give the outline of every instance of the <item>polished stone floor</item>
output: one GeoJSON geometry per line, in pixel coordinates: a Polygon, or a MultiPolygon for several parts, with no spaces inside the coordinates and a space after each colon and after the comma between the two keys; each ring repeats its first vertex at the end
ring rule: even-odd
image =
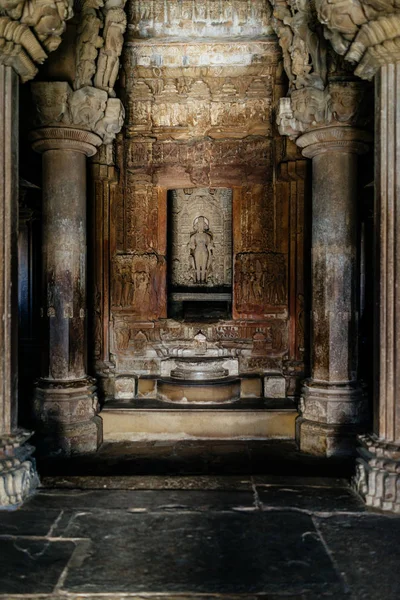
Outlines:
{"type": "Polygon", "coordinates": [[[114,445],[103,447],[97,458],[62,463],[39,463],[43,488],[18,511],[0,511],[0,598],[10,600],[21,598],[50,599],[174,599],[181,600],[286,599],[313,600],[317,598],[391,600],[400,599],[400,518],[366,510],[345,479],[337,476],[341,468],[337,463],[302,458],[291,444],[210,442],[144,443],[133,445],[114,445]]]}

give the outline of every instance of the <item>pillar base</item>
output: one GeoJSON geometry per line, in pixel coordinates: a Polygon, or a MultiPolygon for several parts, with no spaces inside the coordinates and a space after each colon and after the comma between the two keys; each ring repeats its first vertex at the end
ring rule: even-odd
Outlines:
{"type": "Polygon", "coordinates": [[[302,399],[300,407],[301,414],[296,423],[296,440],[301,451],[314,455],[330,457],[346,457],[355,455],[357,434],[359,434],[367,420],[366,402],[361,389],[356,382],[337,384],[318,382],[310,380],[304,385],[302,399]]]}
{"type": "Polygon", "coordinates": [[[42,379],[37,382],[35,392],[34,407],[37,423],[37,448],[39,454],[47,456],[67,456],[79,454],[85,454],[97,451],[102,442],[102,420],[97,416],[98,408],[98,401],[94,379],[88,377],[78,380],[59,381],[42,379]]]}
{"type": "Polygon", "coordinates": [[[18,430],[15,434],[4,436],[0,438],[0,509],[14,509],[19,507],[35,490],[39,483],[39,478],[36,471],[35,459],[31,457],[35,447],[26,443],[33,433],[22,430],[18,430]]]}
{"type": "Polygon", "coordinates": [[[367,505],[378,509],[400,513],[400,445],[384,442],[372,434],[359,436],[358,440],[360,444],[358,451],[358,456],[356,466],[356,473],[353,482],[354,487],[364,500],[367,505]]]}

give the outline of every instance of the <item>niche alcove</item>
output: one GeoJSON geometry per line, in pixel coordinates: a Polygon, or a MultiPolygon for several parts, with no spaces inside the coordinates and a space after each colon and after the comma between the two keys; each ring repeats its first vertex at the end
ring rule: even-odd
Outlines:
{"type": "MultiPolygon", "coordinates": [[[[270,12],[263,0],[241,3],[240,15],[234,7],[232,19],[214,16],[207,21],[206,30],[191,25],[204,20],[193,3],[190,20],[183,19],[183,3],[173,2],[151,13],[154,22],[150,28],[143,5],[134,1],[122,61],[121,93],[126,113],[124,130],[117,139],[114,161],[105,161],[116,177],[106,190],[101,178],[105,166],[100,163],[95,176],[95,239],[96,345],[95,370],[105,402],[103,413],[105,439],[120,439],[132,410],[131,431],[207,435],[212,427],[215,436],[266,434],[267,397],[285,410],[288,398],[295,398],[304,375],[304,283],[303,266],[305,162],[294,146],[280,135],[275,124],[277,105],[288,87],[283,75],[281,50],[272,29],[270,12]],[[193,407],[159,408],[166,390],[159,386],[172,378],[190,381],[200,373],[202,378],[233,378],[236,388],[218,400],[242,402],[240,417],[216,410],[200,419],[193,407]],[[174,26],[184,22],[176,42],[174,26]],[[188,365],[194,356],[198,359],[196,370],[188,365]],[[123,424],[118,418],[123,410],[123,424]]],[[[276,435],[294,437],[295,404],[292,400],[286,422],[289,429],[276,429],[276,435]]],[[[217,4],[208,1],[210,12],[217,4]]]]}
{"type": "Polygon", "coordinates": [[[168,317],[188,321],[207,321],[232,318],[232,190],[224,188],[188,188],[170,191],[168,199],[167,253],[168,275],[168,317]]]}

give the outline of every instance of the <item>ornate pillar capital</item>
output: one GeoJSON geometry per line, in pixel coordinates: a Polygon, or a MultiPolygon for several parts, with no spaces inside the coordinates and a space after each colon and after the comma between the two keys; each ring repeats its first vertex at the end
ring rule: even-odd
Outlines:
{"type": "Polygon", "coordinates": [[[342,152],[358,154],[362,154],[368,152],[368,144],[371,140],[371,135],[365,131],[351,127],[335,126],[331,126],[310,131],[300,136],[296,141],[297,145],[302,149],[302,154],[308,158],[312,158],[320,154],[335,152],[342,152]]]}
{"type": "MultiPolygon", "coordinates": [[[[368,123],[369,116],[366,110],[367,100],[365,90],[365,86],[362,82],[347,81],[343,82],[330,82],[324,90],[310,87],[292,90],[290,97],[281,98],[277,119],[279,131],[282,135],[286,135],[300,145],[298,139],[302,134],[322,131],[326,129],[332,131],[332,136],[345,139],[354,135],[357,141],[360,136],[362,127],[368,123]]],[[[365,132],[363,142],[371,139],[365,132]]]]}
{"type": "Polygon", "coordinates": [[[34,149],[40,152],[50,149],[67,148],[82,152],[88,156],[92,156],[101,144],[110,144],[122,126],[124,118],[124,109],[120,100],[116,98],[110,98],[106,91],[89,86],[74,91],[67,82],[33,82],[32,91],[36,113],[33,120],[35,129],[31,135],[34,149]]]}

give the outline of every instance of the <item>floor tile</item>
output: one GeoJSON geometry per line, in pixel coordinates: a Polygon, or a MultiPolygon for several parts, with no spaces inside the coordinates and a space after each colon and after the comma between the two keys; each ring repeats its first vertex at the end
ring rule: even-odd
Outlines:
{"type": "Polygon", "coordinates": [[[64,510],[70,511],[107,509],[112,510],[145,510],[150,511],[175,510],[230,510],[237,507],[254,508],[255,504],[253,491],[235,491],[213,490],[206,491],[184,490],[138,490],[134,491],[116,490],[42,490],[25,505],[25,514],[32,510],[45,509],[54,509],[58,506],[63,506],[64,510]]]}
{"type": "Polygon", "coordinates": [[[338,568],[344,575],[352,591],[355,600],[398,600],[400,596],[400,518],[388,516],[371,514],[363,515],[341,515],[315,519],[319,530],[329,548],[333,558],[338,568]]]}
{"type": "Polygon", "coordinates": [[[133,592],[158,593],[168,591],[171,595],[175,593],[268,594],[304,594],[313,592],[335,594],[343,594],[343,586],[316,532],[309,516],[291,512],[239,514],[228,513],[132,514],[120,511],[108,511],[77,516],[65,532],[66,537],[91,537],[93,544],[82,564],[70,569],[63,589],[69,592],[133,592]]]}
{"type": "Polygon", "coordinates": [[[5,535],[10,535],[15,536],[19,535],[28,536],[37,536],[44,537],[48,534],[58,518],[61,512],[59,505],[51,509],[44,511],[37,511],[34,516],[26,510],[27,503],[23,507],[15,511],[0,511],[0,536],[5,535]]]}
{"type": "Polygon", "coordinates": [[[11,540],[0,540],[0,594],[49,593],[54,589],[75,548],[75,544],[67,541],[51,542],[44,540],[33,540],[18,538],[11,540]]]}
{"type": "Polygon", "coordinates": [[[262,504],[265,508],[272,507],[278,507],[283,508],[288,507],[302,509],[315,512],[327,512],[346,511],[361,512],[365,510],[364,505],[360,498],[350,488],[325,488],[306,486],[291,486],[289,480],[286,486],[279,486],[257,487],[258,496],[262,504]]]}

